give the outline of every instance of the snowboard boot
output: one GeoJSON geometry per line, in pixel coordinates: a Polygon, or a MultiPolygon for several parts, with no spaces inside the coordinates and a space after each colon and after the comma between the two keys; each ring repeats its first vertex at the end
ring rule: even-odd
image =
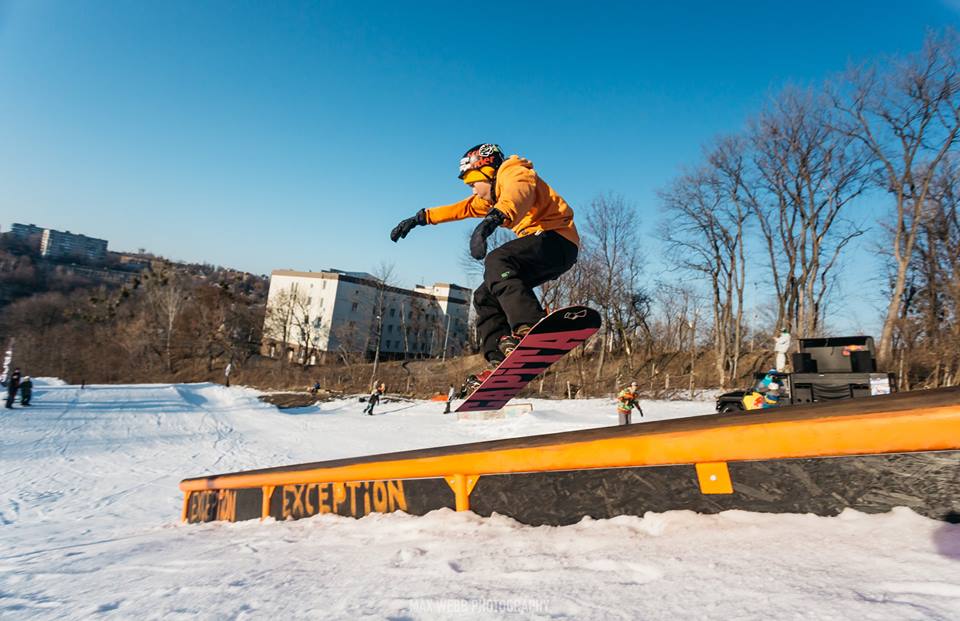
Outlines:
{"type": "Polygon", "coordinates": [[[501,363],[502,359],[487,360],[483,369],[477,373],[468,375],[461,390],[461,394],[469,396],[486,380],[501,363]]]}
{"type": "Polygon", "coordinates": [[[521,325],[511,334],[503,336],[499,339],[498,348],[505,357],[509,356],[514,350],[522,339],[530,330],[532,326],[526,325],[521,325]]]}

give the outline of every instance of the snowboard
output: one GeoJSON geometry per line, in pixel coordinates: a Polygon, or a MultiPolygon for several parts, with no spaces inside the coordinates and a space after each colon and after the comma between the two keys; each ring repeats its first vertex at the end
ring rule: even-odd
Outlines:
{"type": "Polygon", "coordinates": [[[592,336],[600,327],[602,321],[598,312],[585,306],[572,306],[554,311],[543,318],[526,334],[517,347],[454,412],[465,412],[498,410],[519,393],[528,383],[546,370],[555,362],[592,336]]]}

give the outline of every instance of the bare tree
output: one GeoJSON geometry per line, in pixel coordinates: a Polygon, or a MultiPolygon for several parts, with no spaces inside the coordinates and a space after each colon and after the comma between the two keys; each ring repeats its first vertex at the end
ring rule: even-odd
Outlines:
{"type": "Polygon", "coordinates": [[[960,361],[960,215],[957,210],[960,199],[960,162],[951,157],[933,180],[930,197],[921,214],[915,251],[908,274],[902,303],[903,309],[897,325],[896,338],[901,374],[908,374],[912,380],[929,387],[957,384],[960,361]]]}
{"type": "Polygon", "coordinates": [[[790,327],[802,337],[818,334],[825,312],[825,302],[844,248],[864,230],[843,217],[851,201],[860,195],[866,186],[864,154],[850,135],[834,130],[833,110],[824,99],[812,91],[787,88],[751,125],[749,136],[758,181],[743,186],[744,198],[750,200],[766,245],[778,303],[777,325],[790,327]]]}
{"type": "Polygon", "coordinates": [[[688,282],[664,282],[660,281],[654,288],[656,292],[652,302],[656,309],[650,319],[652,336],[646,362],[649,366],[646,384],[655,391],[676,389],[676,383],[671,387],[669,373],[664,373],[681,354],[696,355],[691,345],[696,343],[694,330],[695,317],[702,316],[700,299],[688,282]]]}
{"type": "Polygon", "coordinates": [[[302,364],[310,364],[318,352],[317,347],[322,327],[322,322],[319,317],[311,316],[311,301],[309,297],[302,295],[295,302],[294,312],[292,318],[293,322],[292,333],[297,346],[297,361],[302,364]]]}
{"type": "Polygon", "coordinates": [[[376,381],[382,343],[384,319],[388,309],[388,291],[393,285],[395,266],[382,261],[375,271],[374,276],[376,280],[376,290],[373,302],[373,309],[372,324],[374,344],[374,356],[370,383],[372,388],[376,381]]]}
{"type": "Polygon", "coordinates": [[[597,306],[604,320],[600,336],[603,346],[600,351],[596,372],[597,380],[601,376],[608,351],[617,348],[631,355],[632,337],[637,325],[631,302],[640,290],[643,260],[638,216],[635,208],[618,195],[607,195],[595,198],[588,208],[582,233],[584,242],[578,261],[586,294],[597,306]]]}
{"type": "Polygon", "coordinates": [[[289,344],[295,340],[298,325],[302,336],[303,330],[309,326],[309,316],[304,321],[304,316],[309,305],[307,295],[301,291],[295,282],[289,289],[282,289],[276,292],[268,301],[265,312],[264,331],[264,337],[280,343],[280,357],[281,363],[286,363],[289,344]]]}
{"type": "Polygon", "coordinates": [[[957,70],[960,39],[955,31],[949,30],[939,35],[928,35],[922,51],[905,59],[884,59],[883,64],[876,63],[851,69],[832,90],[833,103],[840,114],[837,125],[840,130],[867,149],[875,169],[874,183],[892,197],[894,213],[890,250],[894,269],[881,337],[879,357],[884,364],[891,362],[895,328],[902,315],[911,262],[922,226],[922,211],[930,196],[932,182],[948,154],[956,145],[960,128],[960,75],[957,70]]]}
{"type": "Polygon", "coordinates": [[[174,369],[174,332],[177,327],[177,322],[190,296],[190,292],[186,286],[182,275],[171,268],[163,268],[157,271],[150,271],[144,275],[143,280],[148,316],[147,329],[158,337],[160,344],[160,352],[163,357],[166,370],[172,373],[174,369]]]}
{"type": "Polygon", "coordinates": [[[710,289],[712,305],[712,330],[717,372],[721,386],[726,386],[729,379],[736,378],[743,339],[743,313],[745,273],[745,227],[751,212],[749,200],[743,200],[746,190],[744,147],[742,141],[732,138],[720,142],[707,156],[708,164],[699,170],[680,177],[670,189],[660,194],[666,217],[661,228],[672,261],[684,271],[705,279],[710,289]]]}

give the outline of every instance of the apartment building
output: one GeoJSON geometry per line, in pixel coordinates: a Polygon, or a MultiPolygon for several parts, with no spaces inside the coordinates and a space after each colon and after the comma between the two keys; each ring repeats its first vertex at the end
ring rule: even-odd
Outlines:
{"type": "Polygon", "coordinates": [[[32,224],[13,223],[11,227],[11,234],[15,237],[22,240],[29,240],[34,237],[39,240],[45,229],[32,224]]]}
{"type": "Polygon", "coordinates": [[[101,239],[93,238],[80,234],[73,234],[68,231],[64,232],[51,229],[44,229],[41,239],[41,255],[50,258],[81,258],[93,261],[100,261],[106,258],[108,241],[101,239]]]}
{"type": "Polygon", "coordinates": [[[370,274],[331,269],[318,272],[274,270],[271,275],[264,329],[262,354],[277,358],[284,350],[290,360],[306,364],[315,364],[324,360],[329,352],[360,353],[371,359],[378,350],[380,359],[393,359],[412,356],[425,357],[461,354],[467,342],[471,290],[454,284],[439,283],[429,286],[418,285],[412,290],[388,286],[370,274]]]}
{"type": "Polygon", "coordinates": [[[93,261],[101,261],[106,258],[108,242],[104,240],[71,233],[37,226],[32,224],[13,223],[10,233],[15,237],[25,241],[37,240],[39,244],[39,250],[42,256],[54,259],[82,258],[93,261]]]}

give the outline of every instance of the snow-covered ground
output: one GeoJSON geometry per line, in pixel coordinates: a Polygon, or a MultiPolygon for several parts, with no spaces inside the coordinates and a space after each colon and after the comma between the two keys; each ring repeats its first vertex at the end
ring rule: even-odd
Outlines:
{"type": "MultiPolygon", "coordinates": [[[[420,518],[402,514],[374,515],[357,520],[327,514],[296,522],[181,524],[179,479],[190,476],[614,424],[616,416],[609,400],[536,401],[532,414],[508,420],[459,422],[442,414],[442,402],[388,403],[377,409],[383,416],[365,417],[355,398],[283,412],[257,401],[257,391],[204,384],[87,386],[86,390],[49,380],[36,382],[34,407],[0,411],[0,619],[79,619],[98,618],[137,619],[668,619],[960,619],[960,527],[927,519],[905,509],[878,516],[849,511],[835,518],[736,512],[705,516],[683,511],[583,522],[567,527],[529,527],[500,516],[487,518],[442,509],[420,518]]],[[[647,421],[710,413],[712,402],[643,402],[647,421]]]]}

